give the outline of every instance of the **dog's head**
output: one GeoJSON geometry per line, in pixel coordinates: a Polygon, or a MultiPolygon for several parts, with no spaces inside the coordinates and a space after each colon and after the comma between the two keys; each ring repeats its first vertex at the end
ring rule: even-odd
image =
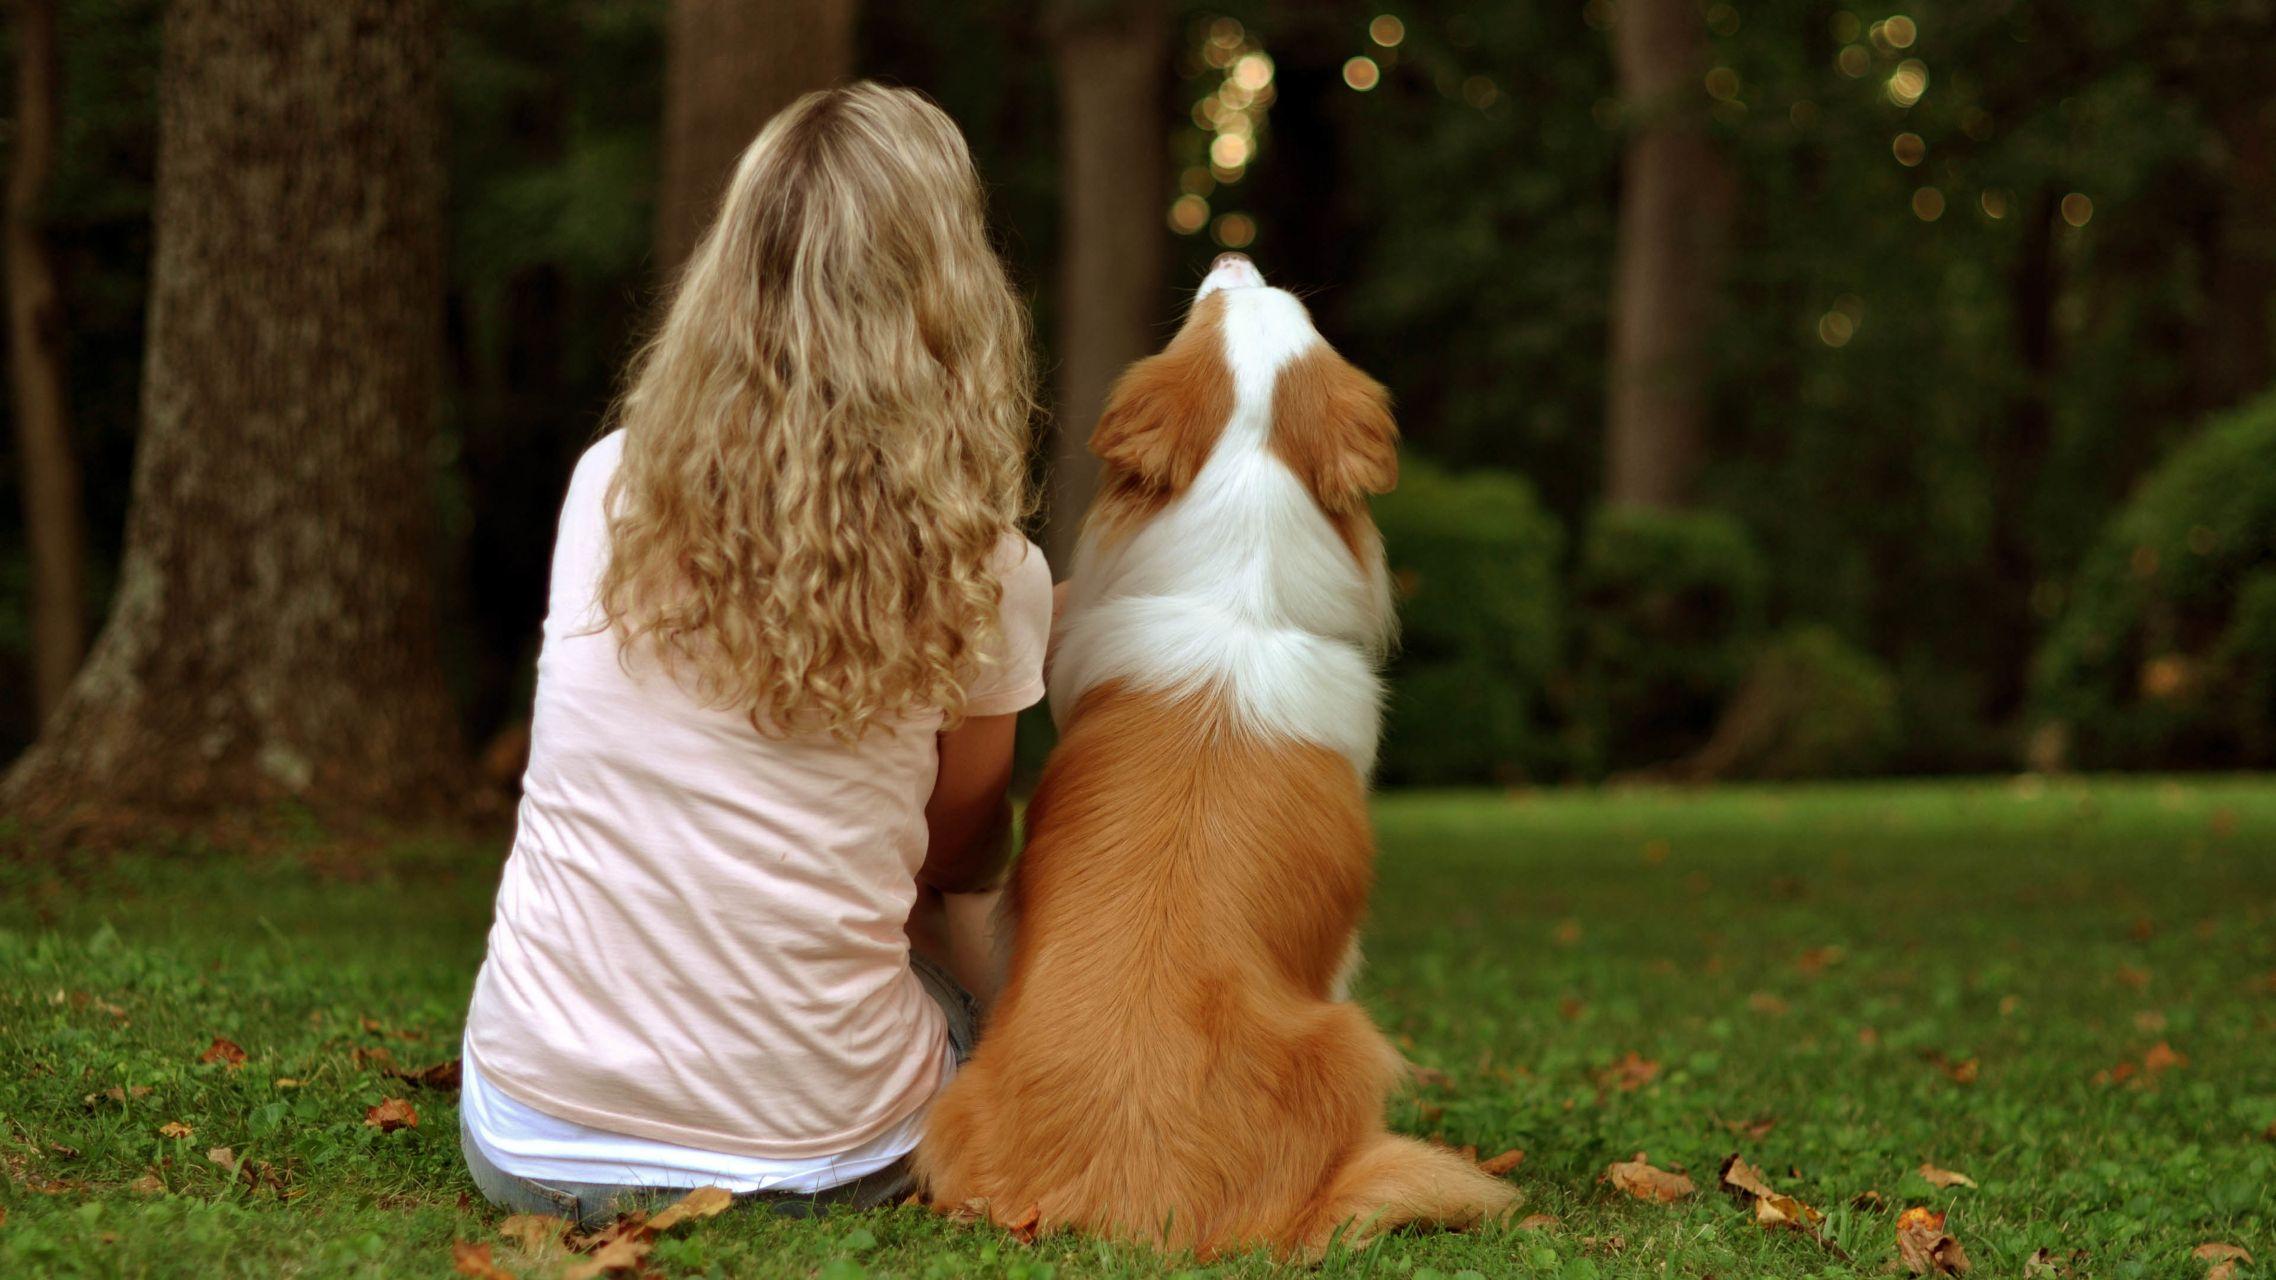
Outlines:
{"type": "Polygon", "coordinates": [[[1397,431],[1386,388],[1347,362],[1317,333],[1303,304],[1287,291],[1269,287],[1246,255],[1222,254],[1206,277],[1179,333],[1163,351],[1132,366],[1115,385],[1090,445],[1105,466],[1095,518],[1112,528],[1153,515],[1189,489],[1228,432],[1259,440],[1298,479],[1356,556],[1365,554],[1366,496],[1391,490],[1397,476],[1397,431]]]}

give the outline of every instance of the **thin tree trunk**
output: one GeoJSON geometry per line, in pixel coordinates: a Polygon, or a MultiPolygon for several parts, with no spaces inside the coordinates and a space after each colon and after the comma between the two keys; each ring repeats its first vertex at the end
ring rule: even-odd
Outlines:
{"type": "Polygon", "coordinates": [[[736,160],[771,116],[803,94],[838,83],[852,73],[857,0],[673,0],[668,18],[666,100],[656,253],[660,272],[668,278],[690,252],[710,220],[736,160]]]}
{"type": "Polygon", "coordinates": [[[1704,340],[1727,234],[1735,182],[1708,134],[1702,79],[1706,63],[1705,31],[1695,0],[1624,0],[1614,30],[1614,54],[1624,113],[1632,123],[1624,157],[1616,254],[1607,411],[1607,502],[1665,508],[1687,503],[1703,453],[1706,387],[1704,340]]]}
{"type": "Polygon", "coordinates": [[[7,241],[11,372],[31,579],[31,651],[35,711],[43,721],[61,701],[85,650],[84,525],[80,475],[70,434],[63,373],[60,311],[54,273],[42,229],[55,152],[59,93],[55,0],[20,0],[15,9],[18,58],[18,104],[12,142],[7,241]]]}
{"type": "Polygon", "coordinates": [[[1051,30],[1061,117],[1062,246],[1058,298],[1058,360],[1053,457],[1046,525],[1046,555],[1063,570],[1071,560],[1077,530],[1096,483],[1098,464],[1087,444],[1112,382],[1127,365],[1153,351],[1170,294],[1163,285],[1166,146],[1169,124],[1163,113],[1163,85],[1169,61],[1168,24],[1159,0],[1129,0],[1108,7],[1066,3],[1054,17],[1051,30]]]}
{"type": "Polygon", "coordinates": [[[193,823],[290,797],[344,816],[430,810],[462,777],[463,751],[435,656],[430,512],[432,411],[437,391],[442,297],[439,18],[430,0],[175,0],[165,22],[143,414],[120,580],[110,618],[66,700],[8,779],[4,799],[18,812],[193,823]]]}
{"type": "Polygon", "coordinates": [[[2059,358],[2054,313],[2062,285],[2055,238],[2060,202],[2056,188],[2040,187],[2024,203],[2021,242],[2009,290],[2019,380],[1987,450],[1991,485],[1990,573],[1983,579],[1981,614],[1989,653],[1985,664],[1984,715],[1994,722],[2003,721],[2020,709],[2027,686],[2029,660],[2038,629],[2030,604],[2043,570],[2031,531],[2039,525],[2036,478],[2046,457],[2054,431],[2052,394],[2059,358]]]}

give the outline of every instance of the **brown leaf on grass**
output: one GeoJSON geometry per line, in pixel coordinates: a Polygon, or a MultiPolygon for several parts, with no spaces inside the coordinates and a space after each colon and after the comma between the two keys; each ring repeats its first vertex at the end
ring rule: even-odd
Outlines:
{"type": "Polygon", "coordinates": [[[1955,1171],[1940,1168],[1928,1162],[1924,1162],[1917,1171],[1920,1176],[1932,1185],[1942,1188],[1957,1186],[1976,1188],[1978,1184],[1966,1174],[1955,1171]]]}
{"type": "Polygon", "coordinates": [[[1411,1080],[1417,1087],[1430,1088],[1445,1088],[1451,1085],[1451,1077],[1444,1071],[1431,1067],[1409,1063],[1409,1072],[1411,1080]]]}
{"type": "Polygon", "coordinates": [[[84,1096],[83,1105],[90,1110],[94,1110],[100,1100],[106,1100],[124,1105],[130,1099],[139,1099],[147,1096],[153,1091],[151,1086],[136,1085],[130,1087],[112,1086],[97,1093],[91,1093],[84,1096]]]}
{"type": "Polygon", "coordinates": [[[2223,1242],[2206,1242],[2193,1249],[2191,1256],[2199,1261],[2220,1262],[2238,1261],[2250,1263],[2253,1259],[2249,1251],[2241,1246],[2223,1242]]]}
{"type": "Polygon", "coordinates": [[[1786,1229],[1816,1237],[1818,1225],[1824,1220],[1822,1213],[1790,1196],[1774,1193],[1757,1199],[1754,1203],[1756,1220],[1759,1226],[1771,1230],[1786,1229]]]}
{"type": "Polygon", "coordinates": [[[1761,1116],[1751,1120],[1737,1121],[1718,1121],[1725,1129],[1736,1135],[1757,1141],[1767,1137],[1775,1127],[1777,1120],[1775,1116],[1761,1116]]]}
{"type": "Polygon", "coordinates": [[[384,1133],[417,1126],[419,1122],[417,1112],[407,1100],[400,1098],[389,1098],[366,1110],[364,1123],[368,1126],[377,1128],[384,1133]]]}
{"type": "Polygon", "coordinates": [[[513,1273],[500,1267],[493,1261],[491,1244],[455,1241],[452,1245],[453,1268],[459,1274],[481,1280],[517,1280],[513,1273]]]}
{"type": "Polygon", "coordinates": [[[1003,1223],[1003,1227],[1017,1240],[1023,1244],[1032,1244],[1038,1236],[1041,1218],[1039,1205],[1032,1204],[1016,1217],[1003,1223]]]}
{"type": "Polygon", "coordinates": [[[571,1224],[565,1219],[557,1216],[522,1213],[509,1216],[498,1225],[498,1232],[523,1252],[541,1258],[564,1248],[564,1241],[571,1224]]]}
{"type": "Polygon", "coordinates": [[[197,1059],[201,1063],[221,1063],[230,1069],[237,1069],[247,1060],[246,1051],[235,1043],[223,1037],[214,1037],[210,1045],[197,1059]]]}
{"type": "Polygon", "coordinates": [[[1584,935],[1581,923],[1576,919],[1567,918],[1560,921],[1553,927],[1550,937],[1553,943],[1559,946],[1568,947],[1576,945],[1584,935]]]}
{"type": "Polygon", "coordinates": [[[169,1121],[158,1129],[159,1135],[166,1138],[179,1140],[189,1138],[195,1132],[191,1127],[178,1121],[169,1121]]]}
{"type": "Polygon", "coordinates": [[[1878,1191],[1869,1189],[1852,1198],[1851,1207],[1861,1212],[1881,1212],[1887,1209],[1887,1201],[1878,1191]]]}
{"type": "Polygon", "coordinates": [[[462,1060],[455,1057],[443,1062],[415,1070],[404,1070],[390,1066],[383,1069],[383,1074],[421,1087],[445,1091],[456,1091],[460,1086],[462,1074],[462,1060]]]}
{"type": "Polygon", "coordinates": [[[1945,1231],[1946,1214],[1912,1206],[1900,1214],[1896,1223],[1896,1238],[1899,1260],[1913,1275],[1964,1275],[1972,1268],[1959,1241],[1945,1231]]]}
{"type": "Polygon", "coordinates": [[[135,1194],[149,1196],[165,1194],[167,1188],[155,1172],[146,1172],[129,1184],[129,1190],[135,1194]]]}
{"type": "Polygon", "coordinates": [[[680,1199],[657,1213],[647,1224],[651,1232],[658,1233],[668,1231],[685,1222],[713,1217],[731,1207],[734,1201],[733,1194],[725,1189],[717,1186],[707,1186],[692,1190],[680,1199]]]}
{"type": "Polygon", "coordinates": [[[2092,1079],[2095,1084],[2131,1083],[2138,1087],[2147,1086],[2167,1071],[2188,1065],[2187,1057],[2171,1048],[2167,1042],[2161,1041],[2143,1055],[2139,1063],[2132,1059],[2122,1060],[2109,1068],[2096,1072],[2092,1079]]]}
{"type": "Polygon", "coordinates": [[[1717,1184],[1743,1206],[1749,1205],[1758,1199],[1776,1194],[1767,1182],[1763,1171],[1742,1159],[1736,1152],[1727,1157],[1720,1167],[1717,1184]]]}
{"type": "Polygon", "coordinates": [[[1515,1225],[1518,1230],[1545,1232],[1556,1228],[1560,1223],[1558,1215],[1543,1213],[1536,1213],[1519,1220],[1515,1225]]]}
{"type": "Polygon", "coordinates": [[[2144,1034],[2156,1034],[2164,1031],[2168,1024],[2167,1016],[2159,1009],[2144,1009],[2136,1012],[2133,1016],[2133,1024],[2136,1030],[2144,1034]]]}
{"type": "Polygon", "coordinates": [[[1840,962],[1846,953],[1840,946],[1821,946],[1805,950],[1795,958],[1794,967],[1805,976],[1813,976],[1840,962]]]}
{"type": "Polygon", "coordinates": [[[1748,1006],[1753,1012],[1767,1016],[1781,1016],[1789,1012],[1791,1007],[1789,1002],[1773,993],[1765,991],[1755,991],[1748,998],[1748,1006]]]}
{"type": "Polygon", "coordinates": [[[2161,1040],[2143,1055],[2142,1064],[2144,1072],[2153,1077],[2168,1070],[2188,1065],[2188,1060],[2186,1056],[2174,1050],[2169,1043],[2161,1040]]]}
{"type": "Polygon", "coordinates": [[[2043,1246],[2025,1260],[2023,1271],[2024,1280],[2055,1280],[2076,1274],[2085,1266],[2089,1256],[2085,1250],[2074,1250],[2061,1255],[2043,1246]]]}
{"type": "Polygon", "coordinates": [[[1526,1153],[1520,1149],[1511,1149],[1477,1163],[1479,1170],[1491,1176],[1500,1177],[1506,1175],[1519,1166],[1525,1158],[1526,1153]]]}
{"type": "Polygon", "coordinates": [[[369,1047],[358,1046],[351,1050],[351,1059],[354,1065],[359,1068],[376,1065],[384,1071],[394,1071],[396,1062],[390,1049],[383,1046],[369,1047]]]}
{"type": "Polygon", "coordinates": [[[208,1149],[205,1155],[208,1161],[234,1173],[238,1167],[238,1159],[232,1147],[218,1146],[208,1149]]]}
{"type": "Polygon", "coordinates": [[[2121,965],[2114,973],[2115,980],[2132,990],[2138,991],[2146,989],[2153,977],[2148,971],[2128,965],[2121,965]]]}
{"type": "Polygon", "coordinates": [[[1667,1171],[1651,1167],[1646,1153],[1638,1152],[1632,1161],[1611,1163],[1604,1176],[1617,1189],[1638,1199],[1670,1203],[1692,1195],[1696,1189],[1692,1180],[1680,1171],[1667,1171]]]}
{"type": "Polygon", "coordinates": [[[587,1255],[583,1260],[567,1267],[558,1273],[557,1280],[590,1280],[609,1272],[636,1269],[642,1265],[652,1248],[653,1232],[646,1214],[635,1212],[622,1215],[599,1232],[571,1238],[568,1243],[571,1248],[587,1255]]]}
{"type": "Polygon", "coordinates": [[[1657,1061],[1645,1058],[1632,1049],[1607,1066],[1591,1073],[1598,1087],[1633,1093],[1654,1080],[1662,1068],[1657,1061]]]}

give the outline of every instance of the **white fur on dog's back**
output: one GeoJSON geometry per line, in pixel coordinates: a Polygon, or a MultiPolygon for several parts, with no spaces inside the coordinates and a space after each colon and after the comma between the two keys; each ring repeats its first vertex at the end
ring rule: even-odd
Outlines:
{"type": "Polygon", "coordinates": [[[1270,448],[1274,382],[1283,366],[1321,341],[1297,299],[1275,288],[1225,288],[1219,332],[1234,381],[1235,407],[1208,460],[1187,490],[1137,527],[1089,528],[1078,545],[1070,597],[1055,647],[1049,688],[1054,716],[1063,724],[1086,691],[1109,680],[1160,691],[1214,690],[1226,697],[1245,727],[1269,737],[1320,744],[1343,754],[1364,779],[1372,769],[1379,730],[1381,686],[1376,673],[1389,637],[1393,612],[1379,547],[1371,534],[1356,558],[1303,483],[1270,448]]]}

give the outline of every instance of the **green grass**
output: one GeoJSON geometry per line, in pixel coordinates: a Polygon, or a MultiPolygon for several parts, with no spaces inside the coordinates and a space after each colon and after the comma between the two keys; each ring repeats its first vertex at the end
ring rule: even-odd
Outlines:
{"type": "MultiPolygon", "coordinates": [[[[2188,1251],[2207,1240],[2246,1245],[2268,1269],[2276,1194],[2276,781],[2150,781],[1391,797],[1378,807],[1385,854],[1362,996],[1412,1058],[1445,1074],[1390,1108],[1398,1128],[1528,1157],[1513,1176],[1550,1228],[1394,1238],[1328,1260],[1329,1277],[1875,1276],[1893,1257],[1892,1217],[1905,1204],[1942,1207],[1982,1276],[2020,1276],[2034,1249],[2087,1254],[2070,1275],[2202,1277],[2188,1251]],[[1765,1232],[1711,1186],[1719,1160],[1736,1150],[1828,1216],[1825,1231],[1851,1262],[1801,1236],[1765,1232]],[[1627,1200],[1598,1180],[1607,1164],[1639,1152],[1692,1171],[1701,1193],[1673,1207],[1627,1200]],[[2096,1080],[2163,1041],[2188,1060],[2151,1078],[2096,1080]],[[1659,1065],[1650,1082],[1628,1091],[1605,1069],[1630,1052],[1659,1065]],[[1935,1189],[1912,1172],[1925,1161],[1972,1175],[1980,1188],[1935,1189]]],[[[0,1276],[449,1275],[451,1241],[494,1239],[497,1220],[458,1168],[452,1099],[390,1081],[353,1051],[384,1046],[409,1067],[450,1057],[487,922],[497,845],[414,844],[359,858],[310,840],[307,849],[233,859],[203,853],[0,870],[0,1276]],[[235,1182],[204,1153],[219,1145],[274,1166],[290,1198],[235,1182]],[[362,1123],[365,1107],[401,1093],[418,1107],[418,1128],[384,1135],[362,1123]],[[216,1035],[249,1051],[240,1069],[197,1061],[216,1035]]],[[[1269,1273],[1261,1257],[1198,1265],[1063,1236],[1033,1245],[903,1209],[803,1223],[740,1212],[675,1232],[651,1258],[664,1276],[1072,1277],[1269,1273]]]]}

